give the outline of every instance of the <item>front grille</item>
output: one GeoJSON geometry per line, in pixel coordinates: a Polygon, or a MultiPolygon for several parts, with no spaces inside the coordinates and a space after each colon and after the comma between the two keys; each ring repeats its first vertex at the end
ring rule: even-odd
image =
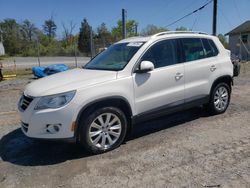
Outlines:
{"type": "Polygon", "coordinates": [[[32,102],[33,98],[31,97],[30,97],[23,95],[20,100],[19,105],[20,109],[24,111],[25,110],[26,110],[31,102],[32,102]]]}
{"type": "Polygon", "coordinates": [[[23,122],[21,122],[21,125],[24,132],[27,132],[28,130],[28,126],[30,125],[23,122]]]}

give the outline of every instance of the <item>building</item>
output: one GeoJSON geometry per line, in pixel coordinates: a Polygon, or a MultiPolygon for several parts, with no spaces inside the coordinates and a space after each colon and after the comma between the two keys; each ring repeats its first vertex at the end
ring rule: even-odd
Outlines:
{"type": "Polygon", "coordinates": [[[229,35],[229,48],[231,51],[231,53],[239,57],[240,59],[245,60],[250,60],[250,19],[232,30],[225,35],[229,35]]]}
{"type": "Polygon", "coordinates": [[[5,55],[5,50],[2,42],[0,42],[0,56],[5,55]]]}

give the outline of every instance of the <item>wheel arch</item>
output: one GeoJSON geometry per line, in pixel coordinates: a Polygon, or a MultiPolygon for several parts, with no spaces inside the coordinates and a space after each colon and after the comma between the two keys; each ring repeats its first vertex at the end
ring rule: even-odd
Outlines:
{"type": "Polygon", "coordinates": [[[211,97],[211,92],[212,92],[214,87],[216,87],[216,85],[223,82],[228,84],[230,88],[230,93],[231,91],[231,87],[233,84],[233,79],[230,75],[226,75],[224,76],[218,77],[213,83],[210,89],[210,95],[211,97]]]}
{"type": "Polygon", "coordinates": [[[120,109],[124,112],[127,119],[128,125],[128,133],[131,132],[132,128],[132,117],[133,115],[131,106],[127,99],[121,96],[112,96],[110,97],[106,97],[98,99],[95,100],[82,107],[82,108],[79,112],[76,119],[76,126],[74,134],[78,142],[79,138],[79,130],[81,126],[80,123],[81,119],[85,117],[95,109],[98,108],[107,106],[111,106],[116,107],[120,109]]]}

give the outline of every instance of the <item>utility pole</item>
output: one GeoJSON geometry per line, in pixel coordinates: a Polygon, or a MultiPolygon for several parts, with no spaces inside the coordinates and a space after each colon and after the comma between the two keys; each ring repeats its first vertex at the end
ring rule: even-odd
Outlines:
{"type": "Polygon", "coordinates": [[[216,36],[217,32],[217,0],[213,0],[213,35],[216,36]]]}
{"type": "Polygon", "coordinates": [[[90,44],[91,58],[95,57],[94,56],[93,47],[93,33],[91,25],[90,27],[90,44]]]}
{"type": "Polygon", "coordinates": [[[138,24],[136,22],[135,27],[135,34],[137,37],[138,33],[138,24]]]}
{"type": "Polygon", "coordinates": [[[124,40],[126,37],[126,10],[124,9],[122,9],[122,36],[124,40]]]}
{"type": "Polygon", "coordinates": [[[75,61],[75,65],[77,69],[78,66],[77,62],[77,58],[76,45],[76,41],[73,37],[74,47],[74,51],[75,61]]]}
{"type": "Polygon", "coordinates": [[[40,43],[38,37],[36,41],[37,43],[37,54],[38,62],[39,68],[41,64],[40,61],[40,43]]]}

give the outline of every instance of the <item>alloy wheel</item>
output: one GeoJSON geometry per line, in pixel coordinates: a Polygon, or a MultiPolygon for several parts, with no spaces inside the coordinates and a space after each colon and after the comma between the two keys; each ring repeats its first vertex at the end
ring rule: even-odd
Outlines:
{"type": "Polygon", "coordinates": [[[216,91],[214,95],[214,104],[215,108],[219,111],[223,111],[225,108],[226,110],[226,108],[228,104],[229,94],[227,89],[223,86],[222,86],[220,87],[216,90],[216,91]]]}
{"type": "Polygon", "coordinates": [[[99,148],[107,149],[109,148],[116,143],[120,136],[122,131],[122,128],[121,121],[116,114],[112,113],[103,113],[96,117],[89,127],[89,137],[93,145],[99,148]]]}

